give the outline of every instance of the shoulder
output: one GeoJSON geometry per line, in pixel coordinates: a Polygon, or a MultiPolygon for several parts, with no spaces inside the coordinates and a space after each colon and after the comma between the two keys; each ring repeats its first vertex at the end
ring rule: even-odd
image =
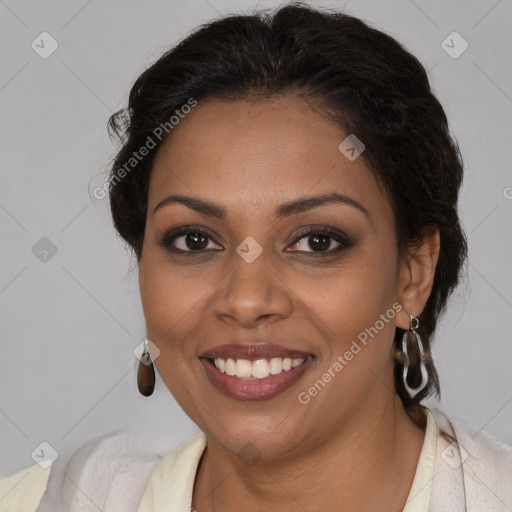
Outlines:
{"type": "MultiPolygon", "coordinates": [[[[503,442],[492,437],[481,429],[462,421],[455,417],[449,415],[438,409],[435,408],[430,410],[434,416],[440,434],[445,433],[449,433],[451,429],[455,434],[459,445],[466,450],[468,457],[472,454],[479,459],[487,462],[492,465],[497,462],[504,463],[507,468],[509,464],[512,464],[512,447],[503,442]]],[[[467,455],[463,453],[464,457],[467,455]]]]}
{"type": "Polygon", "coordinates": [[[52,468],[46,492],[38,512],[86,512],[99,510],[128,512],[136,509],[155,468],[178,444],[172,434],[147,431],[124,431],[114,433],[91,440],[74,452],[68,461],[52,468]]]}
{"type": "Polygon", "coordinates": [[[443,493],[445,489],[452,489],[448,492],[453,493],[454,489],[459,489],[470,509],[491,510],[512,510],[512,448],[488,435],[480,429],[452,417],[437,409],[432,409],[438,432],[438,453],[436,457],[436,469],[440,477],[439,482],[444,481],[443,486],[439,486],[439,492],[443,493]]]}

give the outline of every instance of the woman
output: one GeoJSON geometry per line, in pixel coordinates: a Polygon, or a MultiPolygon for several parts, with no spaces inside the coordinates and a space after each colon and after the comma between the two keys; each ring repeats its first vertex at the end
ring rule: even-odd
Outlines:
{"type": "Polygon", "coordinates": [[[450,136],[444,111],[432,92],[423,66],[395,40],[354,17],[293,4],[268,15],[231,16],[202,27],[164,55],[140,76],[131,90],[128,108],[111,117],[110,126],[123,143],[112,167],[109,189],[115,228],[136,254],[148,339],[139,365],[138,388],[147,397],[153,392],[156,365],[159,376],[201,433],[171,453],[131,434],[109,437],[82,447],[67,467],[53,466],[38,510],[171,511],[340,510],[441,511],[512,510],[512,454],[490,439],[420,403],[440,389],[430,350],[435,328],[460,275],[467,249],[456,206],[464,170],[456,142],[450,136]]]}

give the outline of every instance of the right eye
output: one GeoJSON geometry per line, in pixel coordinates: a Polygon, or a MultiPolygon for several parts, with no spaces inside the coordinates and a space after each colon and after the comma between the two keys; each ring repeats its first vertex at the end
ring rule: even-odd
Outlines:
{"type": "Polygon", "coordinates": [[[177,253],[197,253],[212,252],[212,250],[224,250],[214,242],[213,243],[212,237],[206,232],[200,229],[191,227],[189,228],[178,228],[167,233],[159,240],[158,245],[162,246],[170,251],[177,253]]]}

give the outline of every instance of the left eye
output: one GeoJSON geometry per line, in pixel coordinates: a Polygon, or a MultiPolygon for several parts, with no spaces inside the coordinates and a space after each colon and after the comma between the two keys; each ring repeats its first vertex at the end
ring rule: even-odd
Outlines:
{"type": "Polygon", "coordinates": [[[311,231],[304,233],[290,246],[301,252],[334,253],[341,249],[340,248],[349,246],[348,240],[338,234],[331,234],[330,232],[318,231],[311,231]],[[333,244],[338,244],[333,248],[333,244]]]}

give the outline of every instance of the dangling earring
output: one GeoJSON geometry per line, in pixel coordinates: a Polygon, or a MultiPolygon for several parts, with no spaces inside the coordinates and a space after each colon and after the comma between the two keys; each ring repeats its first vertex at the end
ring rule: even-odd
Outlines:
{"type": "Polygon", "coordinates": [[[155,372],[154,367],[148,347],[147,337],[144,341],[144,348],[139,360],[139,364],[137,376],[137,383],[139,392],[144,396],[148,397],[152,394],[155,386],[155,372]]]}
{"type": "MultiPolygon", "coordinates": [[[[403,380],[404,386],[408,393],[411,399],[415,398],[426,386],[428,383],[428,373],[423,359],[424,355],[424,350],[422,342],[417,330],[419,326],[419,318],[409,314],[410,318],[410,323],[409,330],[404,333],[402,340],[402,348],[405,358],[403,369],[403,380]],[[419,364],[419,368],[421,376],[421,382],[415,387],[410,386],[407,380],[409,373],[411,359],[409,355],[408,338],[413,336],[414,335],[417,346],[417,352],[419,353],[416,358],[419,362],[413,361],[414,365],[419,364]]],[[[418,382],[420,376],[416,375],[414,380],[418,382]]]]}

